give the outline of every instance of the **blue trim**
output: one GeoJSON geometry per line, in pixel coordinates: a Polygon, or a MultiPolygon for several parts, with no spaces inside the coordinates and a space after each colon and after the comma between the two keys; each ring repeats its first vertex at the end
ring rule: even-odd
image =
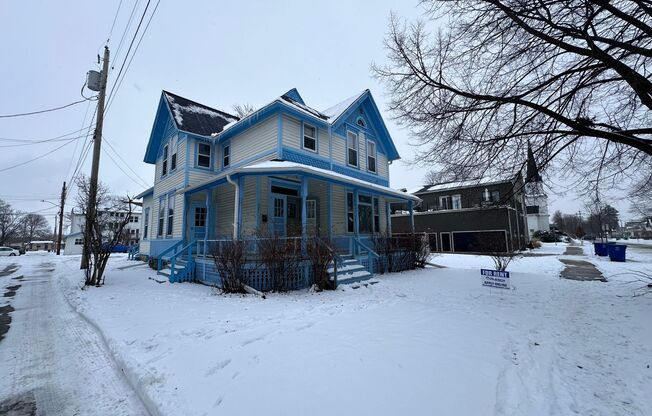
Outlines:
{"type": "Polygon", "coordinates": [[[177,244],[183,240],[178,238],[176,239],[153,239],[149,240],[150,243],[149,256],[154,258],[158,257],[159,253],[163,252],[171,247],[176,244],[177,244]]]}
{"type": "Polygon", "coordinates": [[[260,227],[260,221],[261,217],[260,212],[260,192],[261,194],[260,187],[260,176],[256,176],[255,180],[256,180],[255,184],[256,188],[256,233],[260,227]]]}
{"type": "Polygon", "coordinates": [[[328,160],[324,158],[320,158],[313,152],[308,153],[308,151],[298,151],[294,149],[286,148],[283,150],[284,160],[290,161],[320,168],[330,170],[330,164],[328,160]]]}
{"type": "Polygon", "coordinates": [[[305,105],[305,103],[296,88],[292,88],[291,90],[287,91],[284,95],[290,98],[295,101],[299,102],[300,104],[305,105]]]}
{"type": "Polygon", "coordinates": [[[345,156],[346,166],[359,170],[360,170],[360,137],[359,130],[355,131],[347,127],[346,133],[345,144],[345,156]],[[349,133],[355,134],[356,138],[356,156],[357,162],[355,166],[349,162],[349,153],[348,155],[349,147],[349,133]]]}
{"type": "Polygon", "coordinates": [[[188,210],[187,208],[189,204],[189,200],[188,195],[184,194],[183,193],[183,197],[182,228],[182,233],[181,231],[183,241],[189,241],[185,239],[188,237],[186,232],[188,210]]]}

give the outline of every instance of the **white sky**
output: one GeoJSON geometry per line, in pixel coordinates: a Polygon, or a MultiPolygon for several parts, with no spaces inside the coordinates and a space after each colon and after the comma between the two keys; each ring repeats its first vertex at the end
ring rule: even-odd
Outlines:
{"type": "MultiPolygon", "coordinates": [[[[232,2],[202,1],[171,2],[163,0],[105,119],[104,136],[131,168],[151,184],[153,180],[153,167],[142,162],[161,91],[165,89],[204,104],[229,111],[234,103],[247,103],[260,106],[295,86],[310,106],[321,110],[369,87],[373,93],[403,160],[396,162],[390,167],[392,188],[413,187],[419,184],[427,169],[408,164],[413,153],[407,132],[397,126],[386,109],[383,87],[371,76],[370,63],[383,63],[386,54],[383,45],[390,10],[413,20],[421,14],[415,0],[345,1],[312,2],[300,1],[273,2],[263,1],[232,2]]],[[[98,69],[97,56],[108,36],[119,1],[12,2],[5,0],[0,5],[2,16],[0,54],[4,59],[0,69],[0,115],[57,107],[78,100],[87,70],[98,69]]],[[[47,199],[57,203],[62,181],[69,179],[82,146],[82,139],[52,151],[65,142],[0,148],[0,170],[43,154],[48,156],[21,167],[0,172],[0,198],[25,211],[41,211],[52,222],[56,208],[39,200],[47,199]]],[[[89,123],[95,104],[91,104],[84,126],[83,121],[88,105],[84,103],[64,110],[41,115],[0,120],[0,138],[46,139],[78,130],[89,123]]],[[[122,50],[115,56],[134,2],[124,0],[109,43],[115,69],[109,73],[109,86],[113,85],[137,22],[133,24],[122,50]]],[[[136,194],[145,187],[125,175],[103,152],[99,177],[117,194],[136,194]]],[[[568,195],[550,194],[551,214],[556,208],[572,214],[583,208],[583,203],[568,195]]],[[[621,202],[614,204],[625,219],[627,206],[621,202]]],[[[139,19],[146,1],[142,0],[134,19],[139,19]]],[[[90,172],[90,154],[81,171],[90,172]]],[[[66,212],[75,201],[69,197],[66,212]]],[[[0,141],[0,146],[16,143],[0,141]]],[[[152,0],[150,11],[157,2],[152,0]]]]}

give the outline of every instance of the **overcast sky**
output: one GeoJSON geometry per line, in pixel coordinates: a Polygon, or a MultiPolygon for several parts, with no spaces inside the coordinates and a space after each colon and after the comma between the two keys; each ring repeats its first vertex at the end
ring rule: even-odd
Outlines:
{"type": "MultiPolygon", "coordinates": [[[[105,144],[100,167],[100,178],[117,194],[136,194],[153,183],[153,167],[142,162],[161,91],[165,89],[209,106],[230,111],[233,104],[246,103],[261,106],[293,87],[297,88],[309,106],[324,109],[367,88],[371,90],[382,112],[403,160],[396,162],[390,167],[392,188],[413,187],[420,183],[427,169],[407,163],[413,157],[408,132],[398,127],[386,110],[386,97],[382,86],[371,76],[370,63],[384,63],[386,53],[383,46],[390,10],[413,20],[421,14],[415,0],[387,0],[360,2],[333,0],[326,2],[291,1],[281,2],[259,1],[235,2],[162,0],[147,32],[106,115],[104,137],[120,156],[105,144]],[[143,179],[138,179],[125,164],[135,171],[143,179]],[[119,170],[111,155],[127,174],[119,170]]],[[[140,1],[130,30],[120,49],[119,44],[133,6],[133,1],[123,0],[112,33],[111,28],[120,1],[62,1],[16,2],[0,0],[3,23],[1,27],[0,114],[11,114],[55,107],[77,101],[88,69],[99,69],[97,57],[110,33],[111,62],[115,67],[109,74],[109,86],[113,85],[146,0],[140,1]]],[[[0,119],[0,198],[25,211],[41,211],[52,222],[56,208],[40,199],[57,202],[62,182],[71,178],[85,139],[25,145],[3,139],[47,139],[80,130],[89,124],[95,107],[93,102],[79,104],[63,110],[34,116],[0,119]],[[16,168],[2,170],[39,156],[43,158],[16,168]]],[[[556,208],[572,214],[583,208],[583,201],[574,199],[572,193],[558,194],[549,192],[551,214],[556,208]]],[[[90,171],[90,154],[81,169],[85,174],[90,171]]],[[[627,217],[625,202],[613,204],[627,217]]],[[[74,203],[74,194],[67,202],[67,212],[74,203]]],[[[150,11],[157,1],[151,0],[150,11]]]]}

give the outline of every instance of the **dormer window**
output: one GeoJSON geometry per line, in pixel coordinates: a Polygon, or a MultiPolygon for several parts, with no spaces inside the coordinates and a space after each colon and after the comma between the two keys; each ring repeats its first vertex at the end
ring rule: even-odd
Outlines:
{"type": "Polygon", "coordinates": [[[303,129],[303,145],[304,149],[310,150],[316,152],[317,148],[316,131],[315,127],[304,124],[303,129]]]}
{"type": "Polygon", "coordinates": [[[347,162],[349,165],[357,167],[358,165],[358,134],[351,132],[347,132],[347,162]]]}
{"type": "Polygon", "coordinates": [[[371,141],[367,141],[367,169],[371,172],[377,173],[376,160],[376,146],[375,142],[371,141]]]}
{"type": "Polygon", "coordinates": [[[166,144],[163,149],[163,153],[162,172],[162,176],[164,176],[167,174],[168,170],[168,145],[166,144]]]}

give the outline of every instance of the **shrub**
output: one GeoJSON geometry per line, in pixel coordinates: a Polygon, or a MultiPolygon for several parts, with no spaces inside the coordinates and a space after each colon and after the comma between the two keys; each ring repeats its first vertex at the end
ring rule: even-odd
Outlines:
{"type": "Polygon", "coordinates": [[[306,249],[307,256],[310,262],[314,277],[314,282],[318,289],[319,290],[334,290],[335,288],[334,282],[331,282],[328,271],[328,267],[333,263],[334,259],[332,246],[329,241],[315,237],[309,238],[306,249]]]}
{"type": "Polygon", "coordinates": [[[272,285],[272,291],[277,292],[288,291],[291,287],[291,283],[301,276],[301,264],[303,260],[301,244],[296,244],[300,239],[288,239],[272,233],[265,229],[257,231],[257,238],[256,243],[261,264],[265,267],[271,279],[272,285]]]}
{"type": "Polygon", "coordinates": [[[530,244],[531,248],[541,248],[542,246],[541,241],[540,241],[537,239],[531,239],[530,244]]]}
{"type": "Polygon", "coordinates": [[[472,246],[474,251],[485,253],[492,258],[496,271],[505,271],[509,264],[515,259],[521,255],[517,252],[508,250],[505,244],[505,240],[497,238],[476,238],[472,246]]]}
{"type": "Polygon", "coordinates": [[[533,235],[533,237],[543,242],[549,243],[550,242],[561,242],[561,239],[559,235],[553,232],[547,231],[536,231],[533,235]]]}
{"type": "MultiPolygon", "coordinates": [[[[148,264],[150,268],[154,270],[158,270],[158,259],[153,257],[150,257],[148,260],[148,264]]],[[[163,261],[163,265],[165,265],[165,261],[163,261]]]]}
{"type": "Polygon", "coordinates": [[[211,254],[214,260],[216,268],[220,276],[222,284],[222,290],[226,293],[246,293],[245,288],[245,269],[246,259],[243,241],[233,240],[221,242],[213,247],[211,254]]]}

